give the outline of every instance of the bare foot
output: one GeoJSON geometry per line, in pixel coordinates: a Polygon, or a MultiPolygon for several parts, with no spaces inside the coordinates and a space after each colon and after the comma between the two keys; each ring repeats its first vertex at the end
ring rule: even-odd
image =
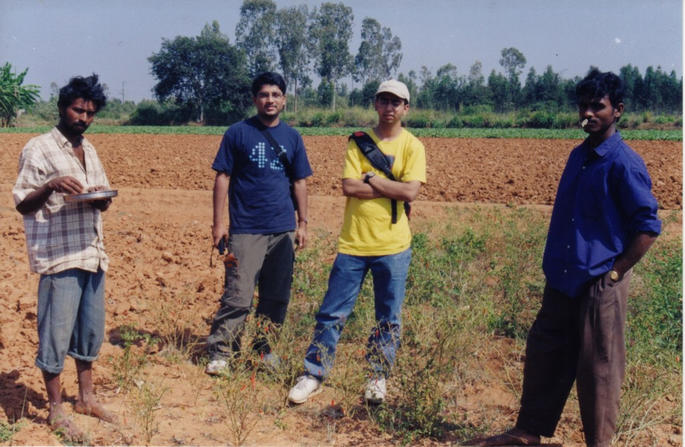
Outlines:
{"type": "Polygon", "coordinates": [[[84,402],[78,399],[74,405],[74,411],[77,413],[95,417],[101,420],[109,423],[116,424],[118,419],[111,413],[104,408],[98,401],[94,400],[91,402],[84,402]]]}
{"type": "Polygon", "coordinates": [[[487,438],[475,439],[464,444],[470,446],[491,447],[503,447],[526,446],[539,446],[541,441],[539,436],[529,434],[523,430],[516,428],[514,428],[501,434],[495,435],[487,438]]]}
{"type": "Polygon", "coordinates": [[[72,421],[63,414],[60,414],[56,416],[49,416],[48,422],[53,431],[67,442],[78,444],[86,443],[86,436],[72,421]]]}

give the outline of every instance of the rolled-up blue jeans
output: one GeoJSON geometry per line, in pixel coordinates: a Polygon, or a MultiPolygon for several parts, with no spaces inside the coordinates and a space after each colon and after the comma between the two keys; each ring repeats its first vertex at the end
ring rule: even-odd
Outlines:
{"type": "Polygon", "coordinates": [[[323,380],[327,377],[334,363],[336,346],[348,317],[352,311],[360,291],[361,286],[368,271],[372,272],[373,282],[376,325],[368,338],[366,359],[369,363],[372,374],[378,377],[387,377],[394,362],[400,343],[401,321],[401,310],[405,292],[406,279],[411,259],[411,248],[400,253],[381,256],[357,256],[338,253],[333,265],[328,284],[328,289],[316,317],[314,336],[305,356],[304,365],[306,373],[323,380]]]}
{"type": "Polygon", "coordinates": [[[58,375],[63,369],[66,355],[85,362],[91,362],[96,359],[104,339],[105,319],[104,297],[105,273],[100,269],[95,273],[79,269],[69,269],[58,273],[41,275],[39,282],[37,311],[39,344],[37,357],[35,363],[41,370],[58,375]]]}

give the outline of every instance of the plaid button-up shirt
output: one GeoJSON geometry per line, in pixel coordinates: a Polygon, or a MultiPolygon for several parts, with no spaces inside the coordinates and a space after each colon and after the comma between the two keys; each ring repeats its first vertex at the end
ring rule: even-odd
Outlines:
{"type": "MultiPolygon", "coordinates": [[[[95,272],[100,268],[107,270],[109,260],[104,250],[101,212],[89,203],[64,202],[64,194],[53,192],[45,204],[38,210],[23,216],[30,267],[32,272],[43,274],[51,274],[74,268],[95,272]]],[[[84,138],[82,144],[86,168],[81,164],[70,143],[56,127],[51,132],[32,138],[23,149],[19,161],[19,173],[13,191],[15,204],[22,202],[26,196],[54,178],[65,176],[73,176],[86,188],[97,186],[105,186],[109,190],[109,184],[103,167],[92,144],[84,138]]]]}

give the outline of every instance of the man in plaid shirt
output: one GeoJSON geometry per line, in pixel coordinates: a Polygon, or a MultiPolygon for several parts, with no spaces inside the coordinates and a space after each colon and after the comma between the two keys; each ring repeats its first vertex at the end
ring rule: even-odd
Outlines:
{"type": "Polygon", "coordinates": [[[101,213],[109,207],[111,199],[83,202],[65,202],[64,195],[109,189],[109,184],[102,165],[93,146],[82,136],[106,101],[103,88],[98,82],[98,75],[76,77],[60,90],[58,105],[60,121],[50,132],[31,139],[20,154],[18,177],[12,192],[17,209],[23,216],[31,272],[40,273],[38,292],[38,326],[39,344],[36,364],[42,371],[49,400],[48,424],[71,442],[84,442],[84,435],[68,418],[62,406],[60,376],[67,353],[75,359],[79,385],[79,395],[74,408],[76,412],[93,416],[114,423],[114,418],[95,398],[92,376],[92,362],[96,359],[104,337],[104,285],[108,259],[104,249],[101,213]]]}

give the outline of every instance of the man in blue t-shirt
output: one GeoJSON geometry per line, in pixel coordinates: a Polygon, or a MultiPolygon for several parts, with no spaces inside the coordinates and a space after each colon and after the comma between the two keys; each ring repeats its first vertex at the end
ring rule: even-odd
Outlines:
{"type": "Polygon", "coordinates": [[[602,73],[594,69],[575,87],[581,125],[588,136],[570,155],[560,181],[553,209],[543,260],[546,281],[541,308],[527,338],[521,404],[515,427],[508,432],[466,444],[480,446],[539,445],[541,436],[552,437],[575,380],[586,445],[590,447],[609,447],[615,432],[621,388],[626,365],[625,332],[627,297],[632,268],[653,244],[661,230],[661,222],[657,216],[657,202],[651,191],[651,181],[643,160],[622,139],[616,125],[624,110],[622,80],[612,72],[602,73]]]}
{"type": "Polygon", "coordinates": [[[267,365],[275,366],[279,360],[271,351],[265,337],[266,331],[277,329],[284,321],[290,296],[294,257],[294,246],[304,248],[307,237],[307,196],[306,179],[312,172],[300,134],[278,118],[286,103],[286,83],[278,73],[267,72],[258,76],[252,83],[253,102],[258,112],[255,116],[233,125],[226,131],[212,166],[216,173],[213,195],[213,221],[212,234],[214,246],[220,248],[227,246],[225,288],[207,340],[210,361],[206,369],[207,374],[216,375],[229,365],[227,361],[240,347],[240,335],[245,319],[250,311],[255,287],[258,286],[259,294],[256,315],[264,320],[253,347],[267,365]],[[226,221],[225,208],[228,195],[230,227],[226,221]]]}

